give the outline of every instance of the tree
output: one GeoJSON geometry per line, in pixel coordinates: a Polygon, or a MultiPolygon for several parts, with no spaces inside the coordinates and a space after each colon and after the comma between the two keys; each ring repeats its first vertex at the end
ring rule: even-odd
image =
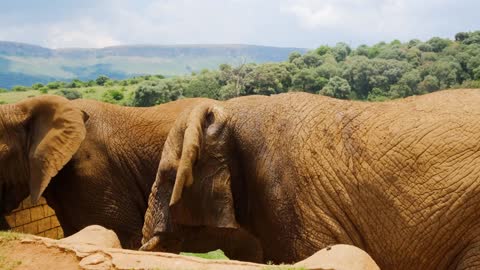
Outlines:
{"type": "Polygon", "coordinates": [[[373,88],[368,95],[367,101],[384,101],[390,99],[390,98],[386,93],[385,91],[379,88],[373,88]]]}
{"type": "Polygon", "coordinates": [[[292,78],[290,73],[288,70],[288,65],[281,63],[268,63],[261,65],[257,66],[256,68],[246,75],[245,79],[247,83],[246,84],[246,92],[254,94],[269,95],[278,93],[287,92],[292,83],[292,78]]]}
{"type": "Polygon", "coordinates": [[[301,66],[310,67],[316,67],[322,64],[322,60],[321,56],[314,52],[310,52],[302,56],[303,64],[305,64],[301,66]]]}
{"type": "Polygon", "coordinates": [[[158,80],[146,81],[140,85],[138,87],[135,91],[131,102],[133,106],[147,107],[176,100],[182,97],[182,93],[181,88],[182,83],[179,79],[178,81],[172,79],[168,81],[164,80],[158,80]]]}
{"type": "Polygon", "coordinates": [[[289,62],[291,63],[296,59],[301,57],[302,56],[299,52],[293,51],[295,52],[290,53],[288,59],[289,62]]]}
{"type": "Polygon", "coordinates": [[[460,32],[456,34],[455,37],[455,41],[461,42],[468,38],[469,37],[469,33],[465,32],[460,32]]]}
{"type": "Polygon", "coordinates": [[[426,93],[435,91],[440,89],[440,84],[438,78],[434,77],[436,76],[429,75],[425,77],[423,81],[418,84],[417,88],[421,91],[426,93]]]}
{"type": "Polygon", "coordinates": [[[338,76],[335,76],[329,80],[327,84],[319,93],[323,95],[329,96],[341,99],[347,99],[351,93],[351,88],[347,80],[344,79],[338,76]]]}
{"type": "Polygon", "coordinates": [[[447,39],[443,39],[438,37],[434,37],[427,41],[427,43],[432,47],[432,51],[437,52],[437,53],[442,51],[452,43],[451,41],[447,39]]]}
{"type": "Polygon", "coordinates": [[[417,47],[420,51],[425,52],[429,52],[433,51],[433,49],[431,45],[427,43],[423,43],[423,42],[419,44],[418,43],[417,47]]]}
{"type": "Polygon", "coordinates": [[[344,63],[344,67],[342,77],[346,79],[351,87],[352,87],[361,100],[362,99],[366,98],[371,89],[369,79],[372,75],[380,73],[374,69],[373,61],[364,56],[352,56],[344,63]]]}
{"type": "Polygon", "coordinates": [[[332,50],[329,46],[323,45],[321,46],[315,50],[315,53],[321,56],[325,55],[326,54],[331,52],[332,50]]]}
{"type": "Polygon", "coordinates": [[[215,99],[219,99],[219,91],[221,87],[217,79],[217,75],[215,72],[205,71],[192,77],[188,85],[187,85],[184,93],[186,97],[205,97],[215,99]]]}
{"type": "Polygon", "coordinates": [[[336,46],[331,49],[334,56],[337,62],[340,62],[345,60],[350,53],[351,52],[351,48],[345,43],[339,42],[341,43],[337,43],[336,46]]]}
{"type": "Polygon", "coordinates": [[[293,89],[296,90],[300,90],[312,93],[316,93],[320,90],[327,84],[328,80],[328,79],[316,75],[316,73],[315,69],[303,69],[293,76],[293,89]]]}
{"type": "Polygon", "coordinates": [[[409,96],[411,96],[413,93],[412,89],[407,85],[402,83],[398,84],[395,84],[390,87],[389,96],[392,98],[401,98],[409,96]]]}
{"type": "Polygon", "coordinates": [[[110,80],[109,77],[108,77],[104,75],[100,75],[100,77],[99,75],[95,81],[97,85],[102,86],[108,81],[110,80]]]}
{"type": "Polygon", "coordinates": [[[422,80],[420,74],[421,73],[417,70],[412,70],[408,72],[407,72],[403,75],[399,81],[399,83],[403,85],[407,85],[411,90],[413,94],[421,94],[421,92],[417,92],[417,86],[422,80]]]}

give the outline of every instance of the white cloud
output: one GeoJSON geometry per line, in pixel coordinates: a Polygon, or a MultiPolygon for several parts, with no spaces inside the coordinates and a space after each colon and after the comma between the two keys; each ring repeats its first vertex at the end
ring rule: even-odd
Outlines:
{"type": "Polygon", "coordinates": [[[324,44],[332,44],[341,41],[357,45],[364,43],[370,44],[395,39],[406,40],[414,38],[427,39],[434,36],[452,37],[456,32],[478,30],[480,26],[476,13],[480,8],[480,1],[476,0],[282,0],[87,0],[80,1],[68,0],[56,5],[39,4],[33,0],[22,0],[33,3],[28,9],[19,5],[13,10],[0,9],[0,40],[9,40],[25,42],[52,47],[100,47],[121,44],[244,43],[264,45],[308,47],[312,48],[324,44]],[[56,16],[48,15],[54,7],[56,16]]]}
{"type": "Polygon", "coordinates": [[[308,28],[313,28],[327,26],[331,27],[338,23],[342,15],[340,10],[331,5],[327,4],[321,7],[314,9],[304,5],[298,4],[290,6],[289,11],[298,17],[303,25],[308,28]]]}
{"type": "Polygon", "coordinates": [[[45,40],[46,45],[51,48],[79,47],[77,46],[97,48],[118,45],[122,43],[110,35],[108,29],[102,29],[105,27],[101,27],[91,19],[84,18],[74,22],[67,22],[50,25],[46,31],[47,36],[45,40]]]}

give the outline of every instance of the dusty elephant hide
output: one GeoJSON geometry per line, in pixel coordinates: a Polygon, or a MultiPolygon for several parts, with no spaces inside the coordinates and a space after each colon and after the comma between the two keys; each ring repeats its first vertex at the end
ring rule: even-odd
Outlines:
{"type": "Polygon", "coordinates": [[[69,101],[61,97],[46,95],[28,99],[15,104],[0,105],[0,196],[0,214],[7,213],[12,210],[29,195],[35,200],[44,192],[47,202],[55,211],[66,236],[70,235],[89,225],[99,224],[116,232],[125,248],[139,248],[144,217],[147,206],[147,201],[160,159],[158,153],[162,148],[168,133],[178,114],[203,99],[188,99],[148,108],[130,108],[89,100],[81,100],[69,101]]]}
{"type": "Polygon", "coordinates": [[[318,250],[332,244],[348,244],[357,246],[369,253],[382,269],[472,269],[480,267],[480,229],[477,225],[480,218],[480,90],[465,90],[444,91],[393,101],[379,103],[344,101],[303,93],[290,93],[268,97],[254,96],[238,98],[223,102],[212,101],[198,105],[178,118],[166,141],[159,170],[150,199],[143,232],[145,244],[186,227],[206,227],[220,229],[244,229],[258,239],[263,250],[264,259],[276,262],[292,262],[306,258],[318,250]]]}

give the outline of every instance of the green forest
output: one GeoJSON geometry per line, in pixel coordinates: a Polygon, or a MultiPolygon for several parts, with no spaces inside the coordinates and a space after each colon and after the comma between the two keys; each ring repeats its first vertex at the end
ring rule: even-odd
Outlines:
{"type": "Polygon", "coordinates": [[[388,43],[383,42],[370,46],[362,45],[352,49],[347,43],[338,43],[334,46],[322,46],[303,54],[296,52],[291,53],[287,61],[283,62],[257,64],[246,63],[236,66],[221,64],[217,70],[206,70],[186,76],[179,76],[166,78],[160,75],[150,75],[121,80],[112,80],[104,75],[87,82],[76,80],[69,82],[52,82],[45,85],[37,83],[29,87],[16,86],[11,89],[15,92],[23,92],[30,91],[33,95],[45,93],[59,94],[71,99],[83,97],[90,98],[88,91],[101,91],[101,95],[93,97],[108,102],[131,106],[150,106],[188,97],[206,97],[221,100],[248,95],[268,95],[294,91],[300,91],[329,96],[342,99],[380,101],[428,93],[443,89],[456,88],[480,88],[480,31],[457,33],[453,39],[434,37],[426,41],[412,40],[402,43],[398,39],[388,43]]]}

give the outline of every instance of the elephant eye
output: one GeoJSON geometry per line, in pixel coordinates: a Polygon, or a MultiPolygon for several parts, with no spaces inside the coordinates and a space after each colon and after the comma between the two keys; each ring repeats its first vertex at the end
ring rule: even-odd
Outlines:
{"type": "Polygon", "coordinates": [[[0,156],[1,156],[7,153],[9,149],[7,145],[2,143],[0,143],[0,156]]]}

